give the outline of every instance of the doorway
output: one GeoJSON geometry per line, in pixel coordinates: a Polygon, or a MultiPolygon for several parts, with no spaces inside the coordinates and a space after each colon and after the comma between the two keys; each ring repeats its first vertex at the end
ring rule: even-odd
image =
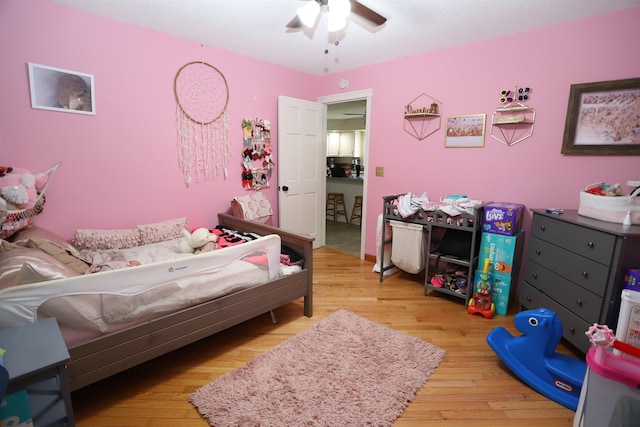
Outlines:
{"type": "Polygon", "coordinates": [[[366,221],[365,209],[366,203],[366,173],[368,153],[369,129],[367,117],[370,110],[370,103],[371,91],[362,91],[323,97],[317,101],[327,105],[327,178],[326,193],[335,192],[344,194],[346,218],[351,219],[356,196],[360,196],[361,207],[356,209],[355,213],[361,217],[352,224],[348,224],[344,215],[340,214],[335,222],[331,216],[326,214],[324,242],[325,246],[363,258],[364,254],[364,233],[366,221]],[[341,146],[345,151],[340,152],[334,149],[341,146]],[[337,139],[341,141],[334,144],[337,139]]]}

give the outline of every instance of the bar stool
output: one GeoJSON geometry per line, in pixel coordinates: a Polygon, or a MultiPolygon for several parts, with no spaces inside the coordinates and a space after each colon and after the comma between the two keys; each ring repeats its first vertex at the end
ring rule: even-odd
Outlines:
{"type": "Polygon", "coordinates": [[[350,218],[349,225],[350,227],[354,222],[354,220],[358,219],[358,225],[361,225],[362,203],[362,196],[355,196],[355,199],[350,218]]]}
{"type": "Polygon", "coordinates": [[[343,193],[327,193],[326,210],[326,214],[333,219],[334,224],[336,224],[339,215],[343,215],[347,224],[349,224],[349,218],[347,215],[345,206],[344,195],[343,193]]]}

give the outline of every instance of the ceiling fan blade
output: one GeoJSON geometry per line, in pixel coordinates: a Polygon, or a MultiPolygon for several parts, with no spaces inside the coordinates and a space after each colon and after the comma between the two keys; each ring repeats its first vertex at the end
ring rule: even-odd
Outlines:
{"type": "Polygon", "coordinates": [[[388,20],[384,17],[366,6],[363,5],[356,0],[351,0],[351,9],[352,13],[356,14],[369,21],[373,23],[377,26],[384,24],[388,20]]]}
{"type": "Polygon", "coordinates": [[[303,25],[298,15],[294,15],[296,16],[285,26],[290,29],[294,29],[301,28],[303,25]]]}

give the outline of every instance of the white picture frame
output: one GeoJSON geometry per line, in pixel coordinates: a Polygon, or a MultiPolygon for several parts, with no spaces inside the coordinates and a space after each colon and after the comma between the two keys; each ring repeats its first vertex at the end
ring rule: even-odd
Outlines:
{"type": "Polygon", "coordinates": [[[486,118],[486,114],[473,114],[475,115],[456,116],[448,117],[445,138],[445,148],[480,148],[484,147],[484,141],[486,118]]]}
{"type": "Polygon", "coordinates": [[[96,115],[94,76],[90,74],[32,63],[28,63],[31,100],[31,108],[71,113],[90,115],[96,115]]]}

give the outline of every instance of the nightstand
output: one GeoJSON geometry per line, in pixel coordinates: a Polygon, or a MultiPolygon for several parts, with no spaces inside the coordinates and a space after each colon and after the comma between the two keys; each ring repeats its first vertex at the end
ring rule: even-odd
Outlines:
{"type": "Polygon", "coordinates": [[[48,318],[41,321],[7,329],[0,331],[0,348],[7,350],[2,361],[9,374],[8,394],[27,388],[33,421],[36,427],[53,425],[60,426],[71,426],[75,425],[66,369],[66,365],[70,357],[55,318],[48,318]]]}

